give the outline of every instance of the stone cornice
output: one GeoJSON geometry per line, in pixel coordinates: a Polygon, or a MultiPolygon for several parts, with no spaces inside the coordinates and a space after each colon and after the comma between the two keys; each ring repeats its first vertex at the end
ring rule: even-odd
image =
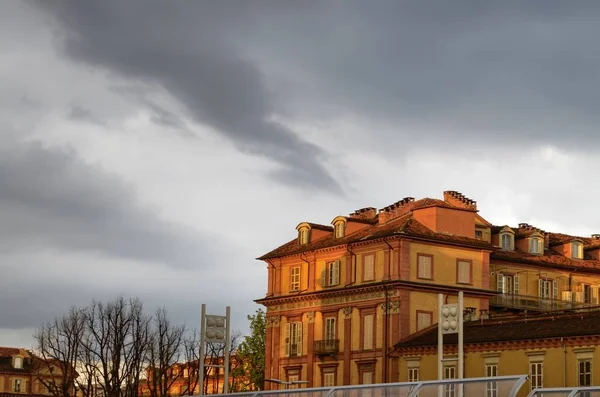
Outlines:
{"type": "MultiPolygon", "coordinates": [[[[480,343],[465,343],[465,353],[482,352],[507,351],[534,349],[560,348],[564,345],[568,347],[597,345],[600,344],[600,335],[594,335],[592,336],[586,336],[564,337],[562,342],[560,337],[537,339],[490,342],[480,343]]],[[[410,356],[433,355],[437,354],[437,346],[429,345],[431,346],[420,346],[401,348],[396,349],[393,354],[395,356],[410,356]]],[[[457,345],[444,345],[445,354],[455,354],[459,351],[457,345]]]]}

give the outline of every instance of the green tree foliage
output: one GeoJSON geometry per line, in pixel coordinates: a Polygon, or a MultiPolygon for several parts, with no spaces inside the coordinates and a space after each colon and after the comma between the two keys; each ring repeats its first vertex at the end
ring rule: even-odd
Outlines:
{"type": "Polygon", "coordinates": [[[259,308],[254,315],[249,315],[250,327],[251,334],[245,337],[245,340],[239,345],[238,354],[243,364],[247,377],[249,389],[258,390],[264,390],[264,384],[265,362],[266,338],[266,316],[264,311],[259,308]]]}

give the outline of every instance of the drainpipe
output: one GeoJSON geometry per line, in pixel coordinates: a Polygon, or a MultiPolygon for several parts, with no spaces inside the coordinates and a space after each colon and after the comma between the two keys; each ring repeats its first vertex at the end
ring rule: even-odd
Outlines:
{"type": "Polygon", "coordinates": [[[393,250],[392,246],[388,243],[386,239],[383,239],[383,242],[389,247],[388,258],[388,280],[391,279],[391,266],[393,250]]]}
{"type": "Polygon", "coordinates": [[[564,341],[564,337],[561,337],[560,339],[563,349],[563,387],[566,387],[566,365],[567,355],[566,346],[564,341]]]}
{"type": "Polygon", "coordinates": [[[384,339],[383,354],[384,354],[383,361],[383,383],[387,383],[388,379],[388,343],[389,335],[388,337],[389,321],[389,315],[390,317],[389,308],[389,301],[388,288],[386,285],[385,290],[385,311],[386,309],[385,318],[384,339]]]}
{"type": "Polygon", "coordinates": [[[351,261],[354,263],[350,264],[353,266],[352,275],[352,280],[344,285],[346,286],[345,287],[351,286],[351,285],[355,284],[356,280],[356,254],[350,249],[350,245],[347,245],[347,250],[352,256],[352,257],[351,261]]]}

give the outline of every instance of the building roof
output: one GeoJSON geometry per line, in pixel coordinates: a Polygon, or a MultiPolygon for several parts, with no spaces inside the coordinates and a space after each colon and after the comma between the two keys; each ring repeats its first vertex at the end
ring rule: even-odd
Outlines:
{"type": "Polygon", "coordinates": [[[22,351],[22,349],[10,347],[0,347],[0,358],[11,357],[18,354],[22,351]]]}
{"type": "MultiPolygon", "coordinates": [[[[521,340],[529,340],[565,337],[600,335],[600,311],[584,313],[574,314],[566,314],[542,315],[535,317],[508,318],[496,320],[486,320],[482,322],[474,321],[464,323],[464,344],[501,342],[521,340]]],[[[398,350],[418,347],[437,346],[438,336],[437,324],[422,331],[412,335],[398,342],[394,347],[398,350]]],[[[457,344],[457,334],[444,335],[444,344],[457,344]]]]}
{"type": "MultiPolygon", "coordinates": [[[[407,236],[443,242],[451,244],[465,245],[477,248],[492,249],[492,245],[484,241],[478,239],[434,232],[413,218],[412,212],[410,212],[383,224],[373,224],[362,229],[343,238],[339,238],[335,239],[331,236],[325,236],[310,242],[309,244],[299,245],[298,240],[294,239],[257,259],[263,260],[280,257],[337,246],[382,238],[402,235],[407,236]]],[[[428,203],[428,204],[437,205],[434,203],[428,203]]]]}
{"type": "Polygon", "coordinates": [[[564,255],[551,249],[546,249],[543,255],[535,255],[516,249],[513,251],[503,250],[496,250],[491,253],[490,258],[492,260],[512,262],[542,266],[568,270],[579,269],[594,272],[600,272],[600,261],[586,254],[583,259],[574,259],[564,255]]]}

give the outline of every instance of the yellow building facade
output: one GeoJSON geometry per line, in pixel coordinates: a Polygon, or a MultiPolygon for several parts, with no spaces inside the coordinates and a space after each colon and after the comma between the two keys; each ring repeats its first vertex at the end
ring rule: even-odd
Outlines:
{"type": "MultiPolygon", "coordinates": [[[[521,388],[520,395],[524,397],[531,389],[539,387],[571,387],[597,385],[600,380],[600,311],[586,312],[588,313],[553,315],[546,314],[527,318],[521,316],[499,320],[474,321],[465,325],[465,352],[464,369],[465,377],[481,377],[529,374],[528,385],[521,388]]],[[[409,337],[397,344],[393,356],[400,360],[400,381],[431,380],[438,379],[437,342],[437,327],[433,326],[428,330],[409,337]]],[[[445,354],[451,359],[457,352],[456,335],[444,337],[450,340],[445,345],[445,354]]],[[[444,361],[444,375],[457,372],[457,361],[444,361]]],[[[492,392],[487,394],[492,397],[499,394],[492,392]]]]}

